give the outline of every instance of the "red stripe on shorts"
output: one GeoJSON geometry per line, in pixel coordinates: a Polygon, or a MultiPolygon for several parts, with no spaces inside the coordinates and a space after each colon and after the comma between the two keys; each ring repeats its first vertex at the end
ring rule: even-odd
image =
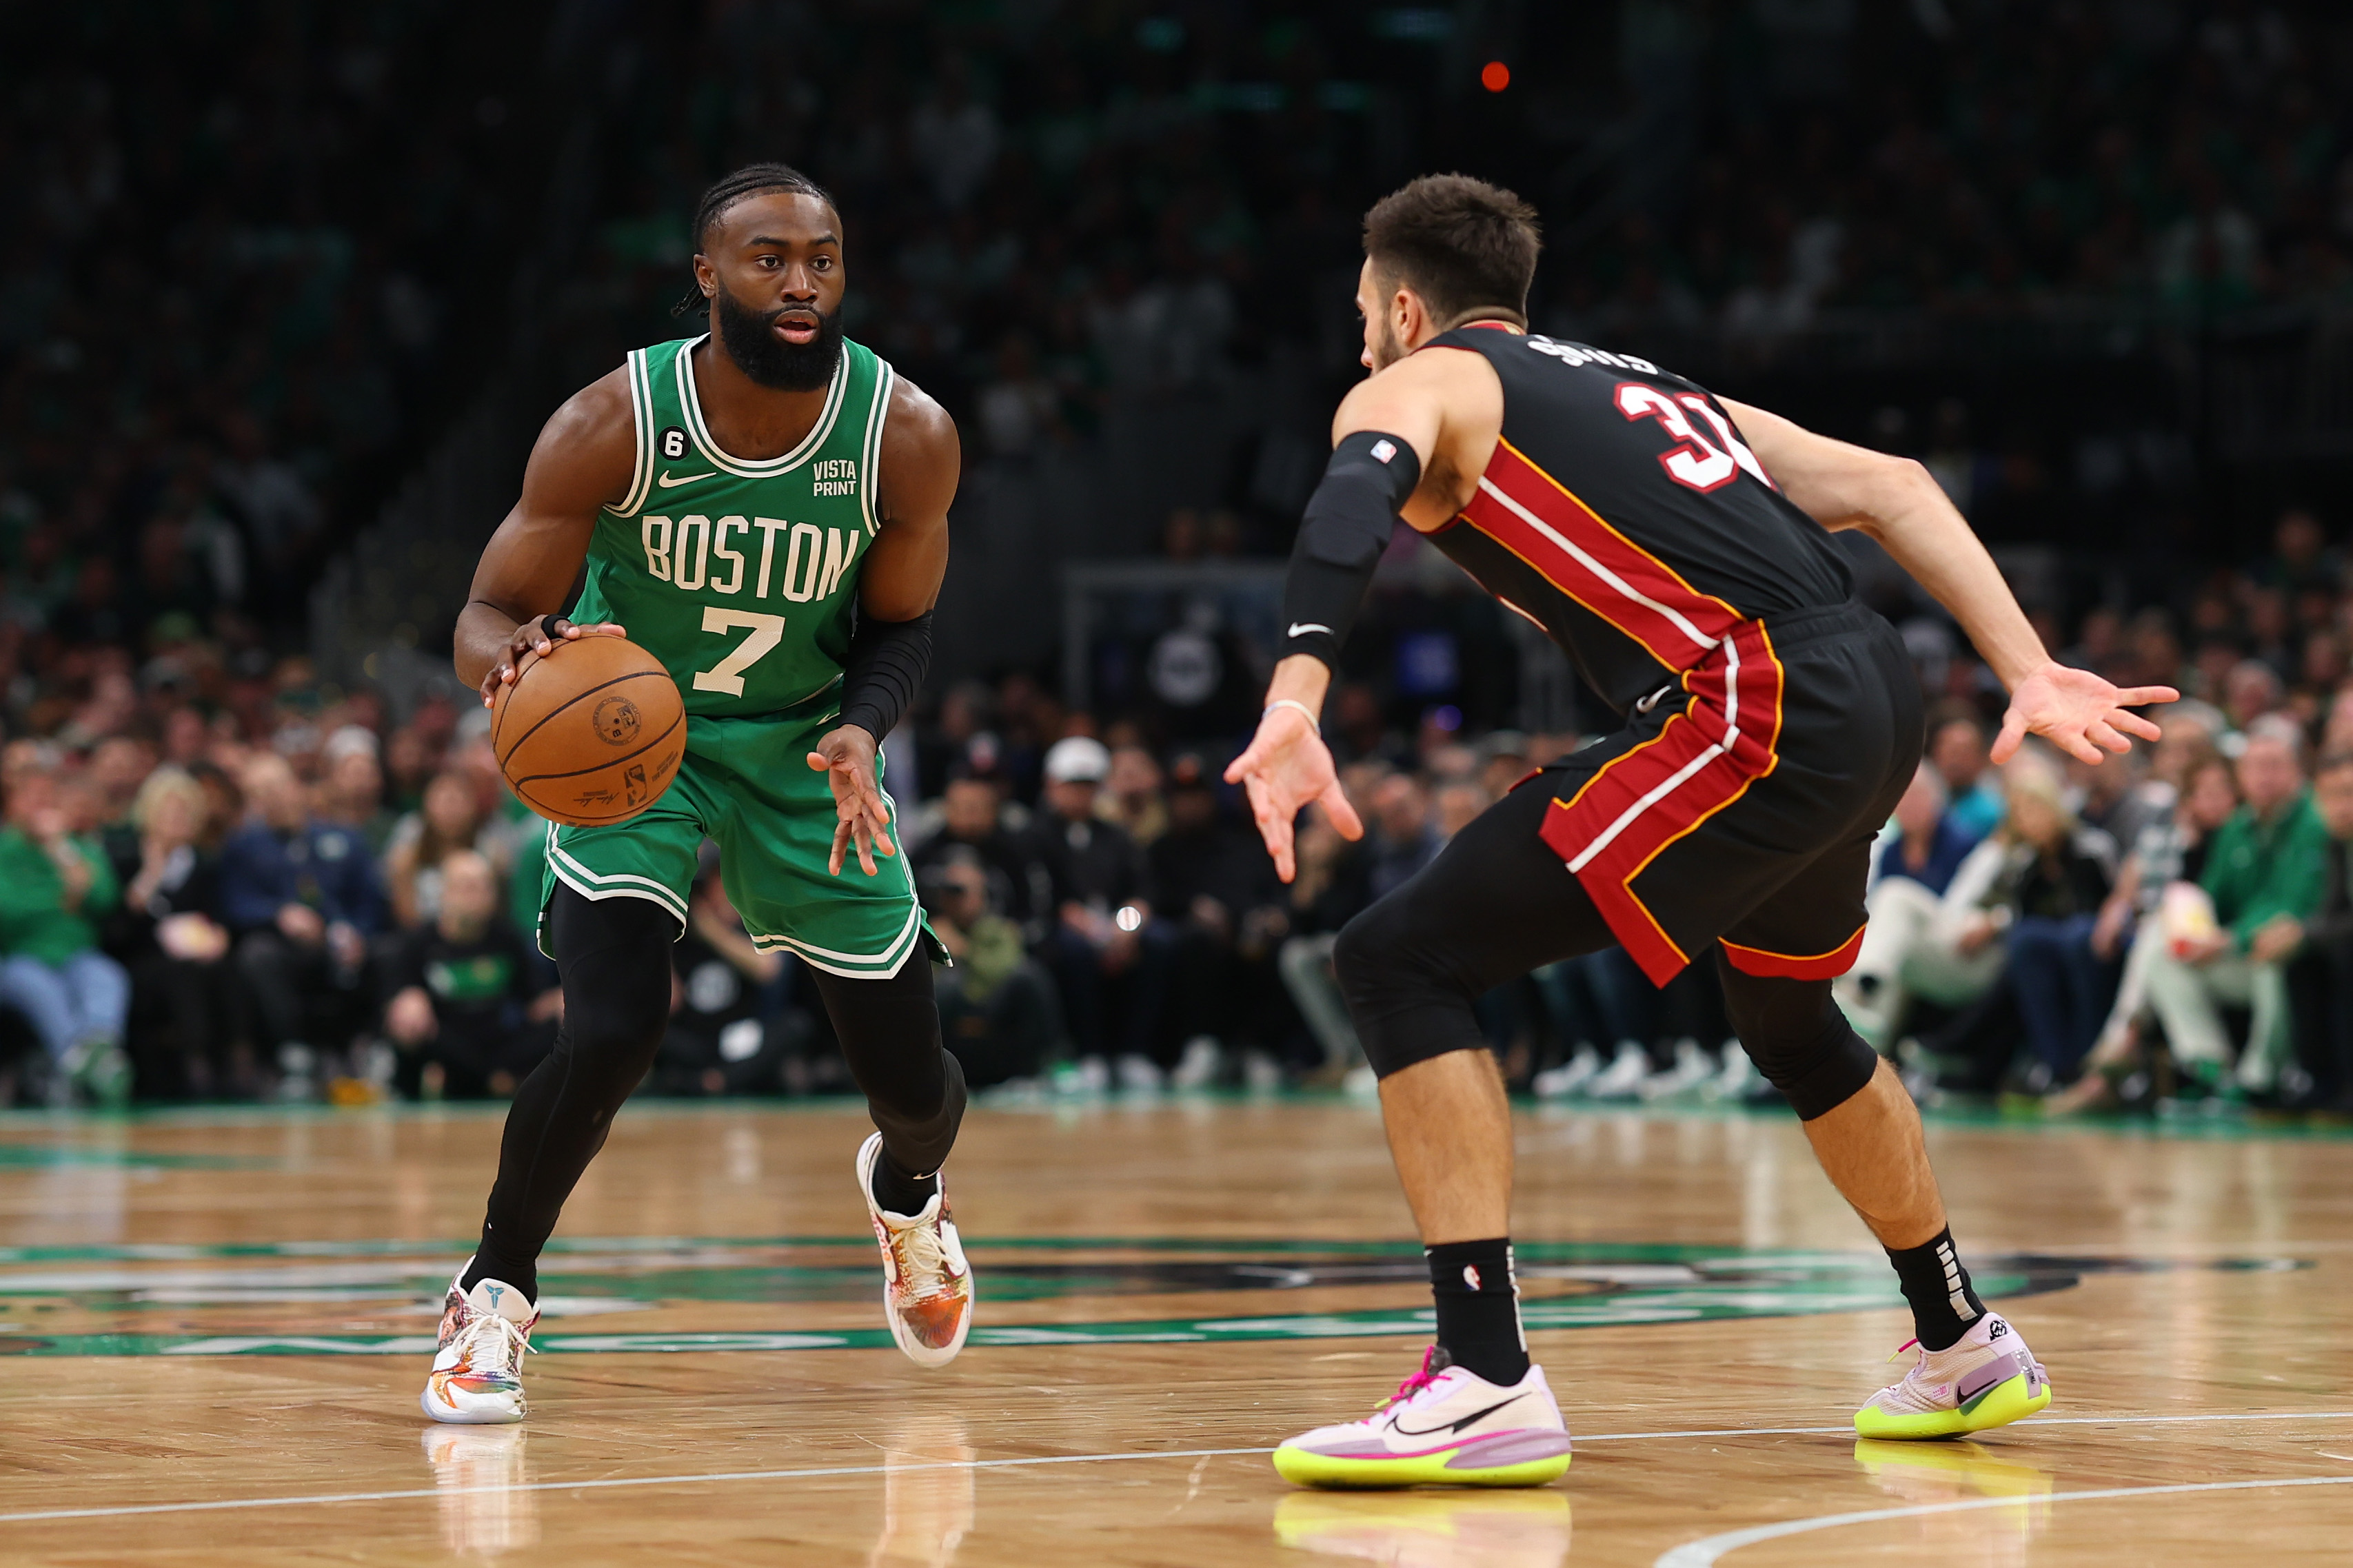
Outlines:
{"type": "Polygon", "coordinates": [[[1539,834],[1576,873],[1622,946],[1655,984],[1664,985],[1691,961],[1633,889],[1633,883],[1660,854],[1739,798],[1755,780],[1768,775],[1777,763],[1783,681],[1781,668],[1761,623],[1741,620],[1707,657],[1683,676],[1689,700],[1656,736],[1604,764],[1569,801],[1555,800],[1539,834]]]}

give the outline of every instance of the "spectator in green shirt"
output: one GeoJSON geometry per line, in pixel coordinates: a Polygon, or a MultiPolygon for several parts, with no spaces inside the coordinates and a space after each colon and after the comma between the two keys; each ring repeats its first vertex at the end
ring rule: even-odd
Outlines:
{"type": "Polygon", "coordinates": [[[0,1002],[22,1013],[38,1037],[51,1063],[51,1101],[69,1104],[76,1088],[103,1105],[126,1104],[132,1089],[132,1072],[122,1045],[130,995],[129,980],[121,965],[98,950],[94,921],[115,905],[119,890],[108,860],[95,841],[71,834],[53,771],[37,765],[19,773],[9,786],[0,839],[0,1002]]]}
{"type": "Polygon", "coordinates": [[[2325,893],[2329,837],[2309,797],[2303,772],[2303,735],[2292,720],[2269,715],[2250,724],[2237,768],[2243,803],[2214,835],[2200,884],[2212,902],[2215,928],[2210,934],[2177,937],[2157,954],[2148,973],[2148,998],[2177,1062],[2189,1075],[2211,1087],[2232,1083],[2229,1040],[2220,1011],[2226,1005],[2249,1005],[2253,1013],[2248,1044],[2238,1063],[2235,1088],[2261,1092],[2274,1086],[2286,1045],[2287,1003],[2283,966],[2299,947],[2303,922],[2318,910],[2325,893]]]}
{"type": "Polygon", "coordinates": [[[923,871],[918,886],[934,931],[952,957],[954,966],[937,971],[935,982],[944,1037],[974,1089],[1037,1078],[1061,1033],[1058,1007],[1050,979],[1037,962],[1027,955],[1019,927],[989,907],[987,873],[978,853],[968,845],[955,845],[923,871]]]}

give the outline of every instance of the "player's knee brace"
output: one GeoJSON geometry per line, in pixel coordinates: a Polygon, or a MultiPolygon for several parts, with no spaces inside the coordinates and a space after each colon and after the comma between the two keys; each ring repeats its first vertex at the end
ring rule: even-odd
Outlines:
{"type": "Polygon", "coordinates": [[[1382,1079],[1427,1059],[1459,1049],[1484,1047],[1467,993],[1432,963],[1419,955],[1409,902],[1392,893],[1358,914],[1340,932],[1333,952],[1335,973],[1369,1066],[1382,1079]]]}
{"type": "Polygon", "coordinates": [[[1831,998],[1830,983],[1759,977],[1744,974],[1722,965],[1727,1013],[1742,1044],[1763,1076],[1786,1096],[1802,1121],[1812,1121],[1850,1100],[1871,1081],[1880,1061],[1876,1052],[1857,1034],[1831,998]]]}

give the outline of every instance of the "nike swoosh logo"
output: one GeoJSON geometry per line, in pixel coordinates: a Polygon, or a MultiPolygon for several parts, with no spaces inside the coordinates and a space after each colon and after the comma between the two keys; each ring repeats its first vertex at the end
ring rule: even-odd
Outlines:
{"type": "Polygon", "coordinates": [[[1419,1430],[1406,1428],[1399,1423],[1393,1424],[1393,1429],[1401,1435],[1411,1436],[1430,1436],[1441,1432],[1458,1432],[1514,1403],[1525,1395],[1514,1394],[1500,1402],[1451,1423],[1419,1430]]]}
{"type": "Polygon", "coordinates": [[[1316,633],[1330,634],[1331,628],[1325,625],[1311,623],[1292,623],[1286,635],[1293,637],[1316,633]]]}
{"type": "Polygon", "coordinates": [[[673,488],[715,477],[715,470],[693,475],[674,477],[666,472],[658,478],[658,484],[662,488],[673,488]]]}

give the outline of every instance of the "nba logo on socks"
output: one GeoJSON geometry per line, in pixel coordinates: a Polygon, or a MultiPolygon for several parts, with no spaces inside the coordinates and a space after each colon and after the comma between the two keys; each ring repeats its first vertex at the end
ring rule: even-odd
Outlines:
{"type": "Polygon", "coordinates": [[[1462,1270],[1463,1279],[1468,1288],[1475,1292],[1482,1288],[1482,1278],[1475,1265],[1465,1265],[1462,1270]]]}

